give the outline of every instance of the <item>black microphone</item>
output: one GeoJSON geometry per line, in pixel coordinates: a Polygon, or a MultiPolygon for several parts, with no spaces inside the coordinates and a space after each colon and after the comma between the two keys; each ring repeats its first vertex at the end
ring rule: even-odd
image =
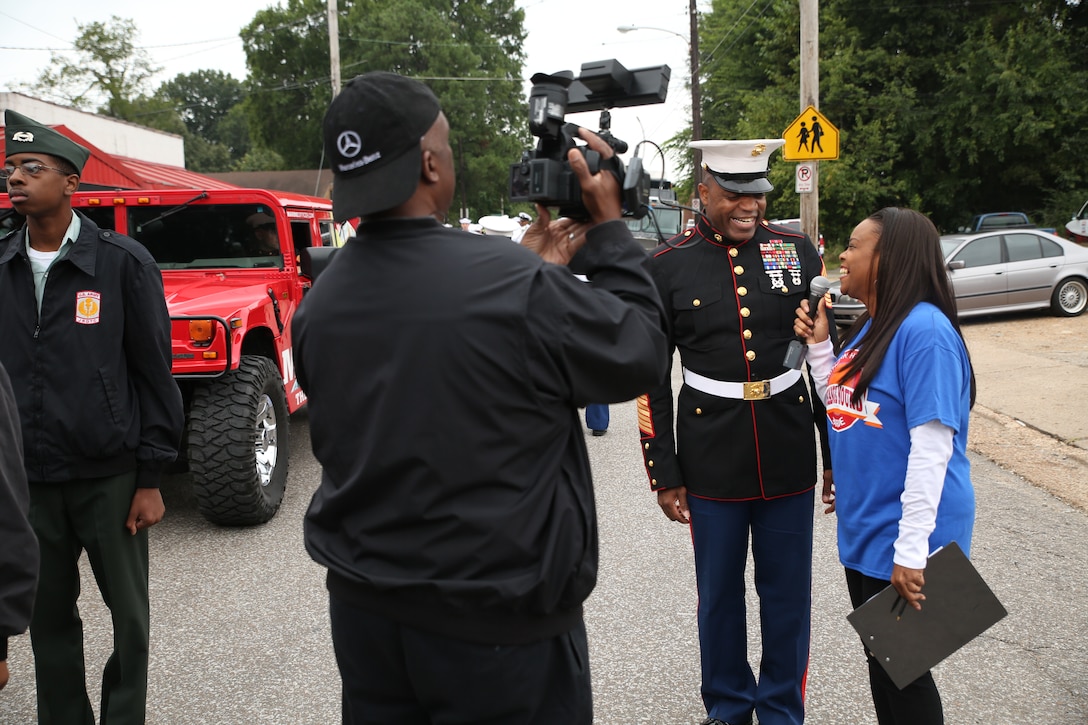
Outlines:
{"type": "MultiPolygon", "coordinates": [[[[808,311],[810,318],[814,318],[818,308],[819,301],[829,290],[832,283],[827,277],[820,275],[812,279],[810,283],[810,294],[808,300],[808,311]]],[[[791,369],[799,369],[804,358],[805,344],[802,338],[798,337],[790,342],[783,363],[784,367],[791,369]]]]}

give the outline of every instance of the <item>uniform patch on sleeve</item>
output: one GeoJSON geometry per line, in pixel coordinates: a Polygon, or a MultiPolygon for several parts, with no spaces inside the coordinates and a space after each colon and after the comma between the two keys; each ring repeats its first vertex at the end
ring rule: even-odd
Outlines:
{"type": "Polygon", "coordinates": [[[655,437],[653,421],[650,406],[648,394],[642,394],[636,399],[638,423],[639,429],[643,436],[650,437],[655,437]]]}
{"type": "Polygon", "coordinates": [[[76,293],[76,308],[75,323],[86,325],[97,324],[100,322],[101,306],[101,294],[95,291],[80,291],[76,293]]]}

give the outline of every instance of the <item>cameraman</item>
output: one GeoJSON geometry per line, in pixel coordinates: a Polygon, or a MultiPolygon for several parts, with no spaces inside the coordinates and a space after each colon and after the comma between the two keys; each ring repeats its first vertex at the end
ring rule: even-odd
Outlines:
{"type": "MultiPolygon", "coordinates": [[[[442,226],[456,189],[448,122],[429,87],[394,73],[372,72],[357,77],[335,98],[324,119],[324,142],[335,176],[332,198],[336,219],[361,216],[362,224],[308,294],[292,324],[297,377],[308,396],[312,446],[324,473],[305,518],[305,542],[312,557],[328,569],[332,640],[343,682],[343,722],[591,723],[593,717],[583,603],[596,583],[598,538],[591,475],[577,408],[591,401],[619,403],[660,382],[667,366],[662,306],[644,264],[647,258],[622,221],[618,182],[610,173],[591,175],[580,153],[568,154],[594,224],[552,219],[544,207],[520,246],[442,226]],[[577,250],[591,283],[579,281],[565,266],[577,250]]],[[[585,131],[582,138],[607,158],[611,147],[585,131]]]]}

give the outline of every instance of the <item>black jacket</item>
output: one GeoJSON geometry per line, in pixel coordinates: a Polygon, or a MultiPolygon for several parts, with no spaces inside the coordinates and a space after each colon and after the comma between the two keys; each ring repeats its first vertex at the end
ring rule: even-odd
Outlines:
{"type": "Polygon", "coordinates": [[[500,644],[533,641],[571,629],[581,618],[581,605],[596,583],[598,542],[593,487],[577,405],[628,400],[660,379],[666,367],[664,323],[656,291],[645,268],[646,256],[620,220],[593,227],[580,257],[591,284],[580,282],[568,268],[551,264],[506,238],[481,236],[445,228],[430,218],[367,223],[345,246],[309,292],[292,324],[296,372],[307,394],[312,446],[325,471],[305,518],[305,543],[313,559],[329,568],[329,590],[368,609],[409,624],[464,639],[500,644]]]}
{"type": "MultiPolygon", "coordinates": [[[[697,225],[652,252],[651,269],[670,320],[670,351],[678,350],[684,367],[710,379],[728,382],[765,381],[788,371],[782,362],[793,336],[794,311],[807,296],[811,279],[822,273],[822,261],[807,236],[762,222],[751,239],[737,244],[723,237],[702,217],[697,225]]],[[[784,391],[766,400],[747,401],[720,397],[683,385],[676,402],[674,439],[673,392],[669,377],[639,400],[639,425],[646,468],[652,490],[684,486],[694,495],[721,500],[769,499],[809,490],[814,486],[816,473],[815,430],[820,429],[825,467],[830,468],[830,454],[826,442],[826,419],[821,402],[814,402],[803,377],[784,391]]]]}
{"type": "Polygon", "coordinates": [[[138,487],[157,487],[163,468],[176,458],[184,417],[180,390],[171,376],[170,324],[160,273],[149,252],[133,239],[109,230],[102,230],[82,214],[79,237],[64,256],[55,261],[48,274],[39,319],[32,270],[25,250],[26,226],[0,241],[0,359],[13,381],[22,424],[26,471],[31,484],[116,475],[136,469],[138,487]]]}
{"type": "Polygon", "coordinates": [[[14,396],[6,371],[0,365],[0,661],[7,660],[7,638],[25,631],[30,621],[38,575],[39,551],[37,539],[28,520],[29,496],[25,472],[22,463],[22,440],[14,396]]]}

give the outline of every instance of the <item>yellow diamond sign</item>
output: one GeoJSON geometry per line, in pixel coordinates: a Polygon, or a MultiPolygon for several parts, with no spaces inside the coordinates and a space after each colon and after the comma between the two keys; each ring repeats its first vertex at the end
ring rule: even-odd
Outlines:
{"type": "Polygon", "coordinates": [[[831,160],[839,158],[839,130],[810,104],[790,125],[783,133],[784,145],[782,149],[782,158],[787,161],[802,161],[831,160]]]}

